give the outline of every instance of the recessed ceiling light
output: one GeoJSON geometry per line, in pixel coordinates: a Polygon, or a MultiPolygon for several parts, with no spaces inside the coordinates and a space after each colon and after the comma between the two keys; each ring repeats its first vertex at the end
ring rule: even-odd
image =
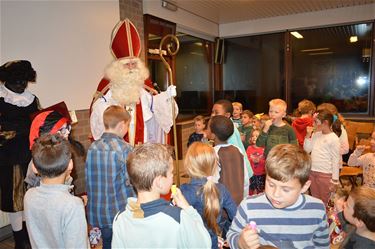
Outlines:
{"type": "Polygon", "coordinates": [[[299,32],[295,31],[294,32],[290,32],[292,35],[298,39],[302,39],[303,37],[299,32]]]}
{"type": "Polygon", "coordinates": [[[356,36],[351,36],[350,38],[350,42],[353,43],[358,41],[358,37],[356,36]]]}

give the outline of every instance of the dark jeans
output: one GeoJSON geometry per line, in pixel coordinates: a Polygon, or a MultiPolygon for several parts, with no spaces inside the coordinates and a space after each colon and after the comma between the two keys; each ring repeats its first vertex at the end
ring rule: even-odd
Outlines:
{"type": "Polygon", "coordinates": [[[112,228],[104,227],[106,228],[101,228],[102,238],[103,244],[102,249],[111,249],[112,233],[112,228]]]}

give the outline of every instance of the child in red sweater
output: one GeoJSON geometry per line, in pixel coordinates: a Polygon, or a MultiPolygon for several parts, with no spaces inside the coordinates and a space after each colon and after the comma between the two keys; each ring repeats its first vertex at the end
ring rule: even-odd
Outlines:
{"type": "Polygon", "coordinates": [[[250,135],[249,144],[250,144],[247,149],[247,154],[253,170],[254,175],[250,178],[249,195],[251,195],[258,194],[264,192],[265,184],[265,166],[264,147],[260,147],[256,146],[256,141],[260,133],[260,129],[253,129],[250,135]]]}
{"type": "Polygon", "coordinates": [[[304,99],[298,103],[298,110],[301,115],[300,117],[295,119],[292,124],[292,126],[294,130],[297,137],[298,142],[301,148],[303,148],[304,140],[306,136],[306,128],[309,126],[313,126],[314,122],[313,117],[314,112],[316,111],[316,107],[314,103],[309,100],[304,99]]]}

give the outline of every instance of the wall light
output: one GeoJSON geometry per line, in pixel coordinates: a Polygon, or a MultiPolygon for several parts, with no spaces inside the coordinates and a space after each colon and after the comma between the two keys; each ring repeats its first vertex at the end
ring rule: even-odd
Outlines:
{"type": "Polygon", "coordinates": [[[294,32],[290,32],[292,35],[298,39],[302,39],[303,37],[299,32],[295,31],[294,32]]]}
{"type": "Polygon", "coordinates": [[[178,10],[178,6],[173,3],[168,1],[162,0],[161,3],[161,5],[162,7],[167,9],[171,11],[176,11],[178,10]]]}
{"type": "Polygon", "coordinates": [[[358,41],[358,37],[356,36],[351,36],[349,40],[350,40],[351,43],[353,43],[358,41]]]}

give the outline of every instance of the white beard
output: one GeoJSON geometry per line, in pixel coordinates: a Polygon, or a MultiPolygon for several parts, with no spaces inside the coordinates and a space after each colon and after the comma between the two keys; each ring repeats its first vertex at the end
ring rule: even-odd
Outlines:
{"type": "Polygon", "coordinates": [[[141,91],[143,87],[145,79],[147,79],[149,75],[148,69],[147,69],[142,61],[139,58],[134,57],[130,58],[126,58],[117,60],[113,62],[107,67],[106,72],[106,76],[110,81],[110,87],[112,94],[112,98],[120,104],[126,106],[138,103],[141,95],[141,91]],[[124,65],[129,62],[134,62],[138,65],[135,68],[131,70],[124,65]]]}

